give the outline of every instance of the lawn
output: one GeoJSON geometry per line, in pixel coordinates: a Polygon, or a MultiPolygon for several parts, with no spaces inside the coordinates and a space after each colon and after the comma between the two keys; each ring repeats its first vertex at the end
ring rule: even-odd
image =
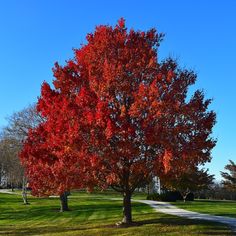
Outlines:
{"type": "MultiPolygon", "coordinates": [[[[108,199],[119,195],[108,193],[97,193],[93,194],[81,193],[73,193],[69,200],[69,204],[71,211],[61,213],[58,211],[59,207],[59,200],[56,198],[38,198],[30,197],[29,199],[31,204],[26,206],[22,204],[20,195],[0,194],[0,235],[73,235],[100,236],[121,235],[126,236],[131,235],[135,236],[146,235],[207,235],[231,235],[231,231],[227,226],[201,221],[189,220],[159,213],[154,212],[149,206],[139,203],[133,203],[133,216],[134,220],[139,225],[126,228],[119,228],[114,224],[122,219],[122,205],[120,200],[114,201],[108,199]]],[[[142,197],[138,194],[137,198],[142,197]]]]}
{"type": "Polygon", "coordinates": [[[188,210],[193,211],[215,215],[232,217],[236,218],[236,201],[230,201],[218,200],[220,201],[212,200],[197,200],[193,201],[188,201],[184,203],[183,201],[178,201],[174,203],[170,203],[173,204],[180,208],[188,210]]]}

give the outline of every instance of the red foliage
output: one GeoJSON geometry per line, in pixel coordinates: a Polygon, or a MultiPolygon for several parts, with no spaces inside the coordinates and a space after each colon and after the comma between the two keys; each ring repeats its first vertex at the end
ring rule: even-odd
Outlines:
{"type": "Polygon", "coordinates": [[[190,165],[198,165],[210,160],[210,153],[216,142],[210,138],[215,119],[215,113],[207,110],[210,100],[204,101],[204,92],[197,91],[188,102],[186,98],[188,87],[195,83],[196,75],[191,71],[181,70],[175,61],[169,59],[161,63],[158,62],[157,48],[164,35],[157,33],[154,29],[144,32],[125,29],[125,19],[120,19],[116,27],[104,26],[97,26],[95,32],[87,35],[88,43],[79,49],[75,50],[75,58],[63,67],[56,64],[54,70],[54,90],[47,83],[43,83],[41,96],[38,102],[38,111],[47,119],[38,129],[31,131],[29,137],[25,143],[21,158],[26,167],[34,190],[45,192],[57,192],[97,183],[102,187],[110,186],[119,192],[132,194],[135,188],[148,179],[153,175],[163,176],[171,169],[181,170],[190,165]]]}

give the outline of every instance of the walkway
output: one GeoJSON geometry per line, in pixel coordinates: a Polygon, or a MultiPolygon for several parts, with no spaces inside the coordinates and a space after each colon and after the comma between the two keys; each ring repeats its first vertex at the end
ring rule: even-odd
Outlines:
{"type": "Polygon", "coordinates": [[[0,193],[14,194],[19,195],[19,193],[17,193],[13,191],[12,191],[9,189],[0,189],[0,193]]]}
{"type": "Polygon", "coordinates": [[[156,211],[161,212],[167,214],[183,217],[191,219],[202,220],[212,221],[229,225],[235,233],[236,231],[236,218],[227,217],[221,216],[217,216],[206,214],[199,213],[186,210],[178,208],[170,204],[163,202],[148,200],[132,200],[134,201],[144,203],[149,205],[155,209],[156,211]]]}

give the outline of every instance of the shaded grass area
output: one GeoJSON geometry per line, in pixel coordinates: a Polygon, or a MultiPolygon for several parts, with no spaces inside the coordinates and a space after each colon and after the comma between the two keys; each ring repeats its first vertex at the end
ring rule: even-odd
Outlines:
{"type": "MultiPolygon", "coordinates": [[[[70,212],[59,213],[59,200],[56,198],[38,198],[30,197],[29,200],[31,204],[26,206],[22,204],[21,196],[17,195],[4,194],[0,194],[0,235],[84,235],[88,236],[93,235],[98,236],[102,235],[106,236],[115,235],[194,235],[232,235],[230,229],[223,225],[200,221],[190,220],[154,212],[149,206],[141,203],[133,203],[133,217],[137,225],[131,227],[123,228],[115,226],[115,223],[121,220],[122,216],[122,205],[120,200],[114,201],[107,199],[114,197],[121,197],[118,195],[110,192],[89,194],[82,192],[77,192],[72,194],[69,200],[70,212]]],[[[138,195],[137,198],[142,197],[138,195]]]]}
{"type": "Polygon", "coordinates": [[[170,203],[180,208],[192,211],[200,212],[201,213],[205,213],[213,215],[223,216],[232,217],[236,218],[236,201],[230,201],[218,200],[220,201],[212,200],[194,200],[196,201],[185,202],[185,203],[182,201],[178,201],[174,203],[170,203]]]}

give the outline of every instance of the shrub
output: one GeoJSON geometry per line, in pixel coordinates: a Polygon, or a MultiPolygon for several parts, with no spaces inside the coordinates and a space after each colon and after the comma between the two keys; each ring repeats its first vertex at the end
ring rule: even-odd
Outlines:
{"type": "Polygon", "coordinates": [[[191,192],[187,195],[186,200],[187,201],[194,201],[194,194],[191,192]]]}
{"type": "Polygon", "coordinates": [[[147,195],[147,198],[145,199],[150,200],[161,201],[161,194],[155,193],[147,195]]]}
{"type": "Polygon", "coordinates": [[[160,194],[156,193],[150,194],[147,196],[147,200],[161,201],[174,202],[177,200],[181,200],[183,199],[181,195],[178,191],[168,191],[160,194]]]}

